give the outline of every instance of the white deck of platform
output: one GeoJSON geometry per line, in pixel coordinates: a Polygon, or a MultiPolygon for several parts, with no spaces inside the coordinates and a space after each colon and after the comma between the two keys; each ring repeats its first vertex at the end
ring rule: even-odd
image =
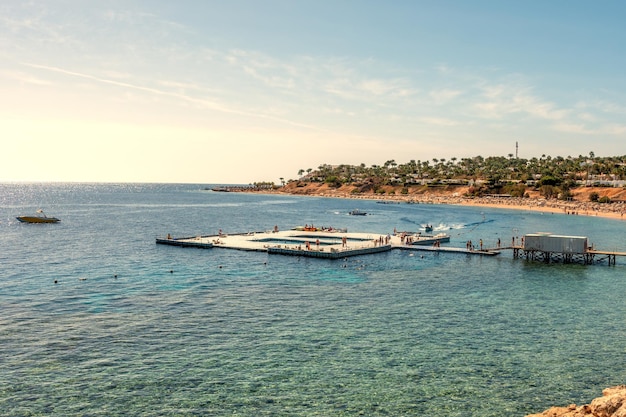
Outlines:
{"type": "Polygon", "coordinates": [[[486,255],[494,255],[500,252],[492,251],[478,251],[445,246],[432,246],[438,240],[436,236],[413,236],[413,244],[409,245],[404,244],[400,236],[371,233],[286,230],[287,231],[272,231],[202,236],[183,238],[157,239],[157,243],[168,244],[180,246],[224,248],[248,251],[263,251],[267,252],[272,248],[271,253],[287,254],[326,258],[338,258],[344,256],[356,256],[361,254],[372,253],[395,249],[422,251],[447,252],[486,255]],[[342,243],[345,237],[346,243],[342,243]]]}
{"type": "MultiPolygon", "coordinates": [[[[300,248],[305,249],[308,241],[311,250],[318,250],[329,251],[333,249],[338,251],[371,248],[379,245],[379,238],[386,235],[367,233],[329,232],[288,230],[284,231],[253,232],[242,234],[227,234],[176,239],[178,241],[192,241],[200,243],[211,243],[214,247],[253,251],[267,251],[268,247],[278,246],[293,249],[300,248]],[[346,245],[341,244],[344,236],[347,240],[346,245]],[[320,243],[319,248],[316,244],[317,239],[320,243]]],[[[399,237],[391,236],[391,244],[401,244],[399,237]]]]}

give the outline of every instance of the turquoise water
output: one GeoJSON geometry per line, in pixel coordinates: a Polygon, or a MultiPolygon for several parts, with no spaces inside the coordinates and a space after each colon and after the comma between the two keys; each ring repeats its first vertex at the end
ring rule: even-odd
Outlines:
{"type": "Polygon", "coordinates": [[[618,258],[616,266],[544,264],[515,260],[510,252],[487,258],[455,254],[414,253],[395,251],[337,261],[288,257],[215,248],[206,250],[155,245],[157,235],[189,236],[267,230],[313,224],[383,234],[431,223],[453,235],[449,245],[464,247],[466,240],[510,243],[511,237],[540,231],[585,236],[599,249],[626,250],[626,222],[601,218],[434,205],[386,205],[363,201],[208,192],[198,185],[141,185],[84,184],[0,185],[0,307],[0,416],[240,415],[307,416],[343,415],[520,416],[558,404],[587,403],[606,387],[626,383],[626,303],[623,290],[626,260],[618,258]],[[63,221],[55,225],[18,224],[16,215],[33,213],[40,206],[63,221]],[[346,215],[357,206],[371,215],[362,217],[346,215]]]}
{"type": "MultiPolygon", "coordinates": [[[[293,245],[304,244],[308,242],[313,245],[318,242],[320,246],[326,246],[340,244],[342,243],[341,234],[337,234],[335,237],[308,235],[297,235],[290,238],[285,238],[281,239],[277,238],[271,238],[253,239],[258,242],[264,242],[270,244],[281,244],[293,245]]],[[[361,243],[373,240],[371,238],[347,238],[345,242],[352,243],[361,243]]]]}

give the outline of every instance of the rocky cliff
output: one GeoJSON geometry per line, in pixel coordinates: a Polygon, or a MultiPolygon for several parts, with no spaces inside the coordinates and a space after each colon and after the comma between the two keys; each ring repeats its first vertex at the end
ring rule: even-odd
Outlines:
{"type": "Polygon", "coordinates": [[[529,415],[525,417],[583,417],[587,416],[592,417],[626,417],[626,385],[619,386],[608,388],[603,391],[603,396],[595,399],[589,404],[578,406],[572,404],[566,407],[553,407],[541,413],[529,415]]]}

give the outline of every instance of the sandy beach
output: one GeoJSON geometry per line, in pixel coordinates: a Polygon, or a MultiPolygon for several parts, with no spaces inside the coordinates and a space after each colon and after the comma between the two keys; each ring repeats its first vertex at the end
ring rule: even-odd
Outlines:
{"type": "Polygon", "coordinates": [[[361,200],[372,200],[393,203],[438,204],[489,207],[502,209],[521,210],[569,215],[594,216],[623,220],[626,209],[626,202],[601,203],[589,201],[588,195],[593,192],[597,192],[601,195],[609,195],[613,200],[616,196],[621,197],[622,189],[614,189],[587,187],[578,190],[574,194],[574,200],[570,201],[543,198],[536,193],[529,193],[529,197],[522,198],[497,196],[475,197],[469,197],[465,195],[466,190],[461,187],[452,189],[431,191],[419,193],[403,194],[395,193],[393,189],[384,194],[364,193],[355,193],[349,188],[332,188],[322,184],[309,184],[305,187],[299,186],[293,186],[288,185],[274,190],[255,191],[268,193],[338,198],[361,200]]]}
{"type": "Polygon", "coordinates": [[[488,198],[467,199],[459,204],[461,205],[490,207],[517,210],[523,210],[571,215],[596,216],[617,219],[623,219],[623,214],[625,209],[623,204],[615,204],[615,205],[595,203],[573,202],[565,202],[557,200],[534,200],[513,198],[509,199],[488,198]]]}

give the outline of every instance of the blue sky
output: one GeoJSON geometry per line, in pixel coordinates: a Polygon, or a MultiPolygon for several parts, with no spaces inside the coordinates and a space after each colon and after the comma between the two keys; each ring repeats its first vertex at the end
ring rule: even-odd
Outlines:
{"type": "Polygon", "coordinates": [[[438,158],[509,155],[519,142],[519,157],[584,155],[611,156],[626,154],[626,1],[278,1],[105,1],[51,0],[22,2],[0,1],[0,129],[2,140],[0,181],[71,181],[241,183],[296,178],[299,169],[317,168],[320,164],[381,164],[393,158],[397,163],[438,158]]]}

